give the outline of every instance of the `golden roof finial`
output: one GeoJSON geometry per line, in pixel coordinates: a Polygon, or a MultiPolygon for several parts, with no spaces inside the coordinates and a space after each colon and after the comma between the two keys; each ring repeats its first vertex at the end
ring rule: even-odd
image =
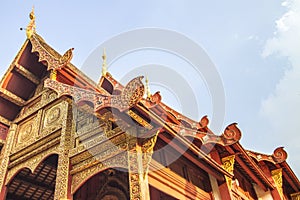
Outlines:
{"type": "Polygon", "coordinates": [[[35,32],[36,28],[35,21],[34,6],[33,5],[32,10],[29,15],[30,21],[26,29],[26,34],[28,39],[31,38],[32,34],[35,32]]]}
{"type": "Polygon", "coordinates": [[[105,76],[107,72],[106,56],[106,52],[104,47],[103,51],[102,60],[103,58],[102,69],[102,76],[105,76]]]}
{"type": "Polygon", "coordinates": [[[149,82],[148,77],[147,75],[145,80],[146,86],[145,86],[147,98],[150,98],[151,96],[149,85],[149,82]]]}

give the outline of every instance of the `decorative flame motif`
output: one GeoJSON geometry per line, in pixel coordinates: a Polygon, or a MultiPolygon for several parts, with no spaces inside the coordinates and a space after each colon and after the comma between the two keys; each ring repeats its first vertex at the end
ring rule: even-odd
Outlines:
{"type": "Polygon", "coordinates": [[[207,115],[206,115],[202,117],[199,123],[201,128],[203,128],[207,127],[209,123],[209,119],[208,119],[207,115]]]}
{"type": "Polygon", "coordinates": [[[280,163],[284,162],[287,158],[287,152],[282,148],[284,147],[279,147],[275,149],[272,156],[275,162],[280,163]]]}
{"type": "Polygon", "coordinates": [[[237,123],[233,123],[233,124],[228,125],[224,131],[224,132],[221,137],[222,137],[222,139],[224,143],[225,144],[230,145],[235,143],[241,139],[241,131],[236,127],[237,123]]]}

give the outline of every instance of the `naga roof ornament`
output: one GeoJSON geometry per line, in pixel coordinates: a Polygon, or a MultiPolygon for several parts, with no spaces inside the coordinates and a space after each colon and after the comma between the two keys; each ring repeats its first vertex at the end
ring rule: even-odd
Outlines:
{"type": "Polygon", "coordinates": [[[94,107],[94,112],[98,111],[105,107],[113,107],[119,109],[121,112],[130,108],[137,104],[142,98],[144,94],[144,86],[141,80],[142,80],[143,76],[139,76],[131,80],[122,90],[121,94],[117,95],[109,95],[109,96],[99,93],[95,91],[91,91],[77,87],[62,83],[54,80],[48,79],[45,80],[45,87],[49,88],[57,92],[59,96],[67,95],[73,97],[76,104],[82,101],[88,101],[93,103],[94,107]]]}

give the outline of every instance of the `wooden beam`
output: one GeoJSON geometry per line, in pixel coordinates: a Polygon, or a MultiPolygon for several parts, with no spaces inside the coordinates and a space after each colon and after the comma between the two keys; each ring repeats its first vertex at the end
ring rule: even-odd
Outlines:
{"type": "Polygon", "coordinates": [[[248,172],[249,176],[265,191],[267,191],[267,189],[265,185],[260,181],[248,166],[244,163],[242,159],[241,160],[237,154],[235,159],[246,172],[248,172]]]}
{"type": "Polygon", "coordinates": [[[208,157],[208,155],[203,152],[200,148],[195,145],[188,142],[186,138],[181,137],[178,133],[165,123],[165,120],[163,119],[155,113],[154,114],[151,110],[147,110],[145,107],[138,104],[137,104],[135,108],[136,108],[140,111],[146,113],[148,113],[149,118],[155,122],[159,125],[174,137],[179,140],[182,144],[187,146],[192,152],[199,156],[201,156],[202,160],[205,160],[207,164],[211,166],[211,168],[215,169],[217,171],[221,174],[222,174],[222,178],[220,178],[220,176],[215,177],[219,180],[221,179],[222,180],[224,179],[223,175],[225,175],[229,177],[232,177],[232,175],[225,170],[216,162],[212,159],[208,157]]]}
{"type": "Polygon", "coordinates": [[[0,96],[9,101],[15,104],[15,105],[22,106],[24,105],[26,101],[20,97],[14,94],[8,90],[4,89],[5,88],[0,88],[0,96]]]}
{"type": "Polygon", "coordinates": [[[1,123],[7,126],[11,126],[10,125],[12,122],[4,117],[0,115],[0,123],[1,123]]]}
{"type": "Polygon", "coordinates": [[[32,73],[24,67],[21,65],[17,63],[15,63],[15,70],[20,74],[32,82],[37,85],[40,83],[40,80],[32,73]]]}
{"type": "Polygon", "coordinates": [[[29,177],[20,176],[18,176],[14,178],[16,182],[20,182],[26,185],[28,185],[34,188],[39,188],[43,190],[54,191],[55,188],[52,186],[48,184],[42,183],[44,182],[40,182],[27,178],[29,177]]]}
{"type": "Polygon", "coordinates": [[[221,181],[225,180],[223,174],[215,169],[210,167],[209,164],[205,164],[200,161],[199,160],[195,158],[180,147],[169,139],[162,135],[159,135],[160,138],[165,142],[170,145],[175,149],[181,154],[196,165],[200,168],[207,172],[209,174],[210,174],[216,178],[216,179],[221,181]]]}
{"type": "MultiPolygon", "coordinates": [[[[295,183],[286,171],[287,170],[289,170],[286,165],[287,165],[286,161],[285,164],[286,164],[283,168],[282,172],[283,174],[282,173],[283,178],[285,178],[290,185],[293,189],[293,190],[298,191],[299,189],[299,183],[297,186],[295,183]]],[[[283,162],[282,165],[284,165],[283,162]]]]}
{"type": "MultiPolygon", "coordinates": [[[[261,178],[268,186],[271,190],[275,188],[274,187],[273,183],[269,180],[267,176],[262,170],[252,159],[247,153],[244,149],[239,143],[236,143],[232,146],[234,146],[240,151],[241,155],[245,156],[244,157],[250,164],[252,166],[254,170],[255,171],[259,174],[261,178]]],[[[254,174],[251,169],[249,168],[248,168],[251,173],[249,174],[254,174]]],[[[255,175],[254,176],[254,178],[258,178],[255,175]]],[[[262,181],[261,183],[263,184],[262,181]]]]}

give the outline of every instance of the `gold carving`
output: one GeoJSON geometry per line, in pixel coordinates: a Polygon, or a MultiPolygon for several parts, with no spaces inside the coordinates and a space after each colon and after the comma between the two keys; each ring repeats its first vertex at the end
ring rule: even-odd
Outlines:
{"type": "MultiPolygon", "coordinates": [[[[151,162],[153,150],[157,138],[158,132],[153,136],[145,140],[139,145],[138,139],[132,136],[129,140],[128,161],[129,183],[130,189],[130,199],[132,200],[137,199],[146,200],[150,199],[148,179],[148,173],[149,163],[151,162]]],[[[137,130],[132,128],[128,130],[131,136],[137,135],[137,130]]]]}
{"type": "Polygon", "coordinates": [[[154,127],[145,120],[137,114],[131,110],[129,110],[128,109],[127,114],[131,117],[137,122],[147,129],[150,130],[154,127]]]}
{"type": "Polygon", "coordinates": [[[58,144],[59,144],[59,138],[58,139],[57,135],[59,136],[61,132],[57,132],[52,134],[51,137],[38,141],[38,142],[19,150],[18,152],[11,155],[10,157],[10,161],[9,168],[11,168],[15,166],[40,153],[58,144]]]}
{"type": "Polygon", "coordinates": [[[124,152],[123,153],[102,162],[97,162],[99,163],[89,167],[87,167],[83,170],[79,172],[74,174],[72,178],[72,185],[71,189],[73,195],[79,187],[87,180],[94,175],[106,169],[110,168],[114,168],[118,167],[123,168],[127,168],[127,154],[128,153],[124,152]]]}
{"type": "MultiPolygon", "coordinates": [[[[44,112],[42,133],[44,135],[46,135],[57,130],[62,127],[64,115],[63,114],[64,112],[62,111],[68,109],[66,108],[60,103],[58,104],[53,106],[45,110],[44,112]]],[[[67,114],[66,111],[65,113],[67,114]]]]}
{"type": "Polygon", "coordinates": [[[55,124],[55,122],[59,119],[61,111],[59,106],[56,106],[46,111],[44,122],[44,127],[54,126],[52,125],[55,124]]]}
{"type": "Polygon", "coordinates": [[[23,108],[20,116],[14,121],[18,123],[28,117],[34,113],[38,110],[42,108],[51,103],[57,99],[57,96],[55,92],[48,89],[44,90],[44,91],[27,101],[27,105],[23,108]]]}
{"type": "Polygon", "coordinates": [[[36,115],[32,117],[21,123],[18,127],[18,132],[16,142],[14,146],[16,146],[15,147],[14,151],[23,147],[24,146],[29,144],[34,141],[34,140],[38,133],[38,127],[37,119],[36,115]]]}
{"type": "Polygon", "coordinates": [[[144,141],[143,142],[141,147],[142,153],[143,170],[144,170],[143,178],[146,178],[151,160],[152,160],[153,150],[157,140],[157,137],[160,131],[156,131],[158,132],[153,136],[152,137],[147,139],[144,141]]]}
{"type": "MultiPolygon", "coordinates": [[[[222,158],[222,165],[224,169],[228,172],[232,174],[235,174],[233,173],[234,171],[235,155],[230,155],[232,156],[229,156],[222,158]]],[[[230,189],[232,188],[232,180],[231,178],[226,176],[225,179],[226,177],[226,181],[230,189]]]]}
{"type": "Polygon", "coordinates": [[[66,51],[63,56],[62,56],[48,46],[44,41],[38,34],[34,33],[30,36],[30,41],[32,45],[32,52],[38,52],[39,54],[39,62],[45,61],[47,64],[47,70],[57,70],[62,68],[69,64],[71,59],[72,59],[72,52],[75,48],[72,48],[66,51]]]}
{"type": "Polygon", "coordinates": [[[300,192],[295,193],[291,194],[291,199],[294,200],[300,200],[300,192]]]}
{"type": "Polygon", "coordinates": [[[59,106],[51,108],[49,112],[51,117],[50,121],[55,121],[56,125],[58,118],[62,119],[61,127],[62,125],[62,131],[60,143],[59,148],[59,154],[57,171],[57,175],[55,189],[54,199],[66,199],[71,196],[70,192],[71,184],[70,170],[71,166],[70,164],[70,160],[68,156],[69,151],[72,147],[73,142],[75,138],[73,138],[75,130],[73,121],[73,117],[72,106],[70,105],[70,101],[61,102],[59,106]],[[64,115],[59,112],[64,112],[64,115]],[[58,111],[57,108],[61,108],[58,111]]]}
{"type": "Polygon", "coordinates": [[[20,130],[18,138],[18,143],[27,142],[25,141],[29,140],[30,136],[32,136],[31,133],[32,133],[33,125],[32,123],[34,122],[31,121],[27,123],[20,128],[20,130]]]}
{"type": "Polygon", "coordinates": [[[94,111],[96,112],[106,107],[114,107],[122,111],[132,107],[138,103],[142,99],[144,92],[144,86],[141,80],[144,77],[140,76],[133,79],[124,87],[122,92],[118,95],[106,95],[106,93],[101,91],[99,93],[94,91],[84,89],[55,81],[50,79],[46,79],[44,83],[45,87],[49,88],[57,92],[59,96],[68,95],[73,97],[75,103],[78,103],[82,101],[88,101],[94,104],[94,111]]]}
{"type": "Polygon", "coordinates": [[[272,171],[271,170],[272,179],[273,179],[277,189],[281,197],[283,197],[282,179],[282,169],[280,168],[272,171]]]}
{"type": "Polygon", "coordinates": [[[11,181],[12,177],[16,175],[16,173],[20,171],[21,169],[26,168],[30,169],[32,173],[33,173],[40,163],[47,157],[53,154],[58,154],[58,146],[53,146],[55,147],[49,148],[35,155],[31,156],[27,159],[10,169],[8,172],[6,180],[6,184],[7,184],[11,181]]]}

